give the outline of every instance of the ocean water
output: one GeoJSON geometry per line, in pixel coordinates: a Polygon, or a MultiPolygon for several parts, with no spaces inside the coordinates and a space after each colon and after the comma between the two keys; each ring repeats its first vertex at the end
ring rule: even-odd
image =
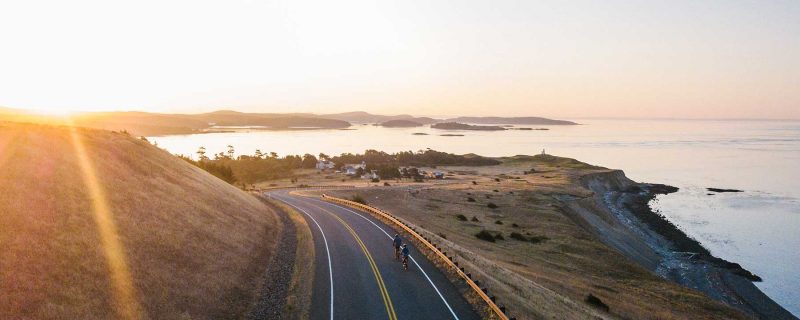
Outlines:
{"type": "Polygon", "coordinates": [[[800,185],[800,121],[627,120],[569,119],[582,124],[577,126],[537,126],[551,129],[546,131],[530,131],[514,130],[490,132],[470,131],[443,131],[427,127],[413,128],[385,128],[368,125],[354,125],[352,130],[259,131],[149,137],[161,147],[177,154],[192,155],[202,145],[211,153],[226,151],[228,145],[234,145],[238,154],[252,154],[257,149],[282,155],[311,153],[315,155],[321,152],[331,155],[375,149],[389,152],[428,149],[457,153],[475,153],[488,156],[505,156],[540,153],[543,149],[550,154],[575,158],[588,163],[624,170],[629,178],[637,181],[669,184],[680,188],[680,192],[658,197],[652,205],[691,236],[697,239],[715,255],[740,264],[764,279],[758,286],[771,297],[794,314],[800,316],[800,185]],[[745,192],[708,195],[708,187],[740,189],[745,192]],[[439,136],[444,133],[465,135],[458,137],[439,136]],[[412,135],[417,132],[429,135],[412,135]]]}

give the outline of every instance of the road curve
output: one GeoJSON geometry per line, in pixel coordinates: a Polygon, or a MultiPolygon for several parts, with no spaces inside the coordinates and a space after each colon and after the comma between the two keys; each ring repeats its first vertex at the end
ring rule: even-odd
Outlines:
{"type": "Polygon", "coordinates": [[[304,217],[312,230],[315,246],[315,276],[313,288],[311,319],[449,319],[471,320],[480,318],[445,275],[409,242],[411,257],[408,271],[403,270],[401,264],[395,260],[391,240],[396,231],[364,212],[323,201],[318,198],[292,195],[286,189],[264,193],[269,197],[283,202],[299,211],[304,217]]]}

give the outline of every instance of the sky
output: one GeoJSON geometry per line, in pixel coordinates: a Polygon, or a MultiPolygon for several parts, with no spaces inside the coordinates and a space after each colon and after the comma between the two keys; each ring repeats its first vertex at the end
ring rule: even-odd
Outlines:
{"type": "Polygon", "coordinates": [[[0,0],[0,106],[51,111],[131,110],[192,113],[228,109],[250,112],[340,112],[360,110],[383,114],[537,116],[573,118],[587,117],[652,118],[755,118],[800,119],[800,1],[413,1],[204,1],[92,1],[14,1],[0,0]]]}

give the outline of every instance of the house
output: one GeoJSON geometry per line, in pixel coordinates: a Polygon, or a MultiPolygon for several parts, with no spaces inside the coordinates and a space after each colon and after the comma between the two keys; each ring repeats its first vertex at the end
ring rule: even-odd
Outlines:
{"type": "Polygon", "coordinates": [[[380,178],[378,174],[377,175],[377,170],[370,170],[370,172],[366,173],[361,176],[362,179],[367,179],[375,181],[380,180],[380,178]]]}
{"type": "Polygon", "coordinates": [[[442,179],[444,178],[444,174],[445,173],[441,172],[438,171],[433,173],[433,177],[436,179],[442,179]]]}
{"type": "Polygon", "coordinates": [[[319,160],[316,165],[316,169],[321,170],[333,169],[335,167],[335,163],[331,161],[327,160],[319,160]]]}
{"type": "Polygon", "coordinates": [[[342,170],[344,171],[346,175],[350,176],[354,176],[358,174],[358,169],[361,169],[363,173],[366,169],[366,164],[363,160],[360,164],[345,164],[342,170]]]}

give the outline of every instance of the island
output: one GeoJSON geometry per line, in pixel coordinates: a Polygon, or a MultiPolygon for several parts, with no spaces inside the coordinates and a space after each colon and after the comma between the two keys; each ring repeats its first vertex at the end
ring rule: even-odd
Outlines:
{"type": "Polygon", "coordinates": [[[380,123],[379,125],[383,127],[392,128],[401,128],[418,127],[423,126],[423,124],[415,121],[402,119],[397,119],[399,120],[391,120],[380,123]]]}
{"type": "Polygon", "coordinates": [[[447,122],[473,123],[478,124],[506,124],[529,125],[577,125],[579,124],[571,121],[550,119],[539,117],[458,117],[445,120],[447,122]]]}
{"type": "Polygon", "coordinates": [[[498,126],[489,126],[471,125],[462,123],[452,122],[446,122],[444,123],[439,123],[431,125],[431,128],[437,129],[450,130],[464,130],[487,131],[502,131],[508,129],[498,126]]]}

